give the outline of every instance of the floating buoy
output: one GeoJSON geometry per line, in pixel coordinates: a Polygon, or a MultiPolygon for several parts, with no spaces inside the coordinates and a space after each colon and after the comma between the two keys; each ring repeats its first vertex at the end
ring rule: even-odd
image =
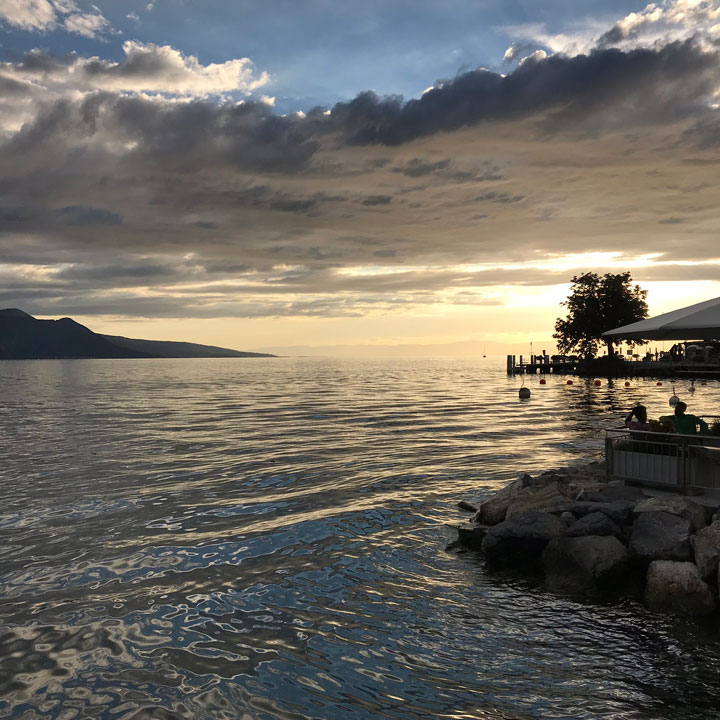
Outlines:
{"type": "Polygon", "coordinates": [[[594,385],[597,386],[601,386],[601,381],[598,379],[597,378],[594,382],[594,385]]]}
{"type": "Polygon", "coordinates": [[[659,381],[655,384],[658,386],[662,386],[662,382],[659,381]]]}
{"type": "Polygon", "coordinates": [[[702,381],[700,384],[701,386],[705,386],[707,385],[706,381],[702,381]]]}
{"type": "Polygon", "coordinates": [[[546,384],[546,379],[542,378],[539,380],[539,384],[544,385],[546,384]]]}
{"type": "Polygon", "coordinates": [[[680,400],[678,396],[674,395],[669,398],[669,404],[671,407],[675,407],[678,403],[680,400]]]}
{"type": "Polygon", "coordinates": [[[567,385],[572,385],[573,383],[573,381],[571,380],[567,380],[567,385]]]}
{"type": "Polygon", "coordinates": [[[630,382],[629,381],[625,381],[625,387],[629,387],[630,386],[630,382]]]}
{"type": "Polygon", "coordinates": [[[531,394],[531,392],[529,388],[525,387],[521,387],[519,390],[519,398],[522,399],[526,399],[530,398],[531,394]]]}

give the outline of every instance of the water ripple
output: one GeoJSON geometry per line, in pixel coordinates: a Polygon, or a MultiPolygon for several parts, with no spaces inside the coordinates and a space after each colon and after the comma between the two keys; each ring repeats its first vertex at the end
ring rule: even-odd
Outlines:
{"type": "MultiPolygon", "coordinates": [[[[444,549],[454,536],[448,525],[459,520],[458,498],[477,501],[514,475],[579,461],[602,451],[601,429],[641,399],[653,415],[665,414],[670,390],[647,383],[566,386],[561,377],[541,386],[531,378],[532,400],[517,401],[518,380],[505,377],[500,361],[455,359],[361,362],[305,359],[9,362],[0,364],[0,457],[0,715],[15,718],[174,720],[178,718],[332,720],[459,718],[720,718],[720,629],[654,614],[631,602],[614,606],[584,604],[552,596],[533,583],[486,573],[477,555],[444,549]]],[[[719,395],[713,383],[691,397],[695,413],[713,412],[719,395]]]]}

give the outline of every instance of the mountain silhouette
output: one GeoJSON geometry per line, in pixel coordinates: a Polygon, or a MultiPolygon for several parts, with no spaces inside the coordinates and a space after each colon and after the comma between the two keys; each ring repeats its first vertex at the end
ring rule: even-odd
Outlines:
{"type": "Polygon", "coordinates": [[[275,357],[267,354],[236,351],[228,349],[191,343],[141,340],[98,334],[69,318],[57,320],[39,320],[17,308],[0,309],[0,359],[55,359],[86,358],[154,358],[231,357],[275,357]]]}

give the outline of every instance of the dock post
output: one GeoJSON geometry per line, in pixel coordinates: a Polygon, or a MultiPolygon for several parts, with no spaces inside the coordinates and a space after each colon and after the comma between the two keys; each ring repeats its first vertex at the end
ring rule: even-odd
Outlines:
{"type": "Polygon", "coordinates": [[[514,365],[513,356],[511,355],[507,355],[507,374],[509,375],[513,375],[514,373],[514,365]]]}

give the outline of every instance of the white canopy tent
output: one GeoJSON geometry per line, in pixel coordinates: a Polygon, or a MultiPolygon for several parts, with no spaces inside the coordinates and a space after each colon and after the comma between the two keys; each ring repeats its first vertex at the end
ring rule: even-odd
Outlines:
{"type": "Polygon", "coordinates": [[[603,333],[603,337],[633,340],[701,340],[705,341],[720,339],[720,298],[715,298],[651,318],[617,328],[603,333]]]}

